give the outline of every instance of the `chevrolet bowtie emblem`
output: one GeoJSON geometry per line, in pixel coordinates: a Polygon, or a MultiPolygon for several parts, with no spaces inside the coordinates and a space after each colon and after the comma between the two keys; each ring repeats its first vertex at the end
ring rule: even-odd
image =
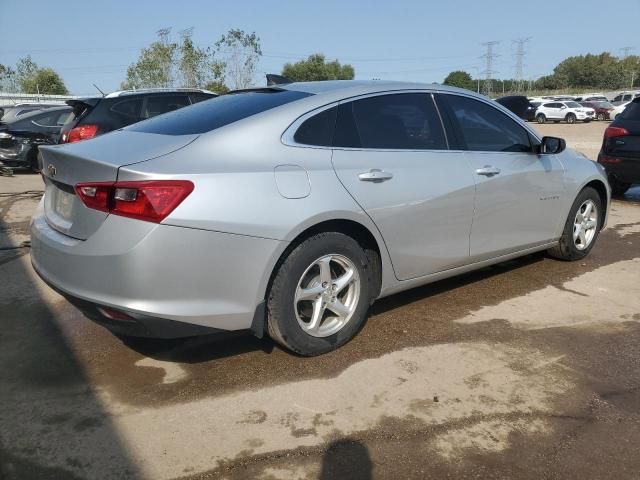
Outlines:
{"type": "Polygon", "coordinates": [[[49,164],[47,168],[48,172],[51,177],[53,177],[55,176],[57,172],[56,168],[53,164],[49,164]]]}

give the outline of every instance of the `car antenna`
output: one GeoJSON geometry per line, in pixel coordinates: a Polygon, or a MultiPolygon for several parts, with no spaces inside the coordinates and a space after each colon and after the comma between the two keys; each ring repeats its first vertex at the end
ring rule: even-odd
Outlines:
{"type": "Polygon", "coordinates": [[[101,93],[104,98],[106,95],[95,83],[91,84],[101,93]]]}

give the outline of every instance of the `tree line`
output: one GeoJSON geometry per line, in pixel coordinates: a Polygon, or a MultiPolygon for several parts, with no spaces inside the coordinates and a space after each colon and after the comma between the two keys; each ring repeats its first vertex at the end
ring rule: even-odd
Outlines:
{"type": "MultiPolygon", "coordinates": [[[[192,29],[184,33],[176,40],[169,40],[169,30],[160,31],[156,40],[141,50],[136,61],[128,65],[125,78],[119,86],[123,89],[134,89],[160,87],[185,87],[202,88],[221,93],[234,89],[248,88],[256,82],[257,69],[262,55],[261,41],[255,32],[249,33],[239,29],[231,29],[210,46],[202,47],[195,44],[192,39],[192,29]]],[[[444,80],[444,84],[492,94],[553,90],[610,90],[640,88],[640,57],[632,55],[621,59],[607,52],[569,57],[558,64],[551,74],[528,80],[504,79],[475,79],[468,73],[462,70],[452,71],[444,80]]],[[[69,94],[61,77],[52,68],[39,66],[28,56],[19,60],[15,67],[0,64],[0,90],[15,92],[50,94],[69,94]]],[[[346,80],[355,78],[355,70],[352,65],[342,64],[337,60],[329,60],[320,52],[298,61],[284,65],[280,74],[294,81],[346,80]]]]}
{"type": "Polygon", "coordinates": [[[444,84],[472,90],[479,90],[483,93],[517,92],[522,93],[534,90],[599,90],[603,91],[640,88],[640,57],[632,55],[624,58],[617,57],[608,52],[597,54],[589,54],[569,57],[558,64],[554,69],[552,74],[529,80],[501,79],[473,79],[469,73],[459,70],[451,72],[444,80],[444,84]]]}
{"type": "Polygon", "coordinates": [[[26,56],[18,61],[15,68],[7,65],[0,64],[0,91],[17,92],[21,92],[31,94],[50,94],[65,95],[69,93],[61,77],[52,68],[46,67],[40,67],[34,62],[30,56],[26,56]]]}

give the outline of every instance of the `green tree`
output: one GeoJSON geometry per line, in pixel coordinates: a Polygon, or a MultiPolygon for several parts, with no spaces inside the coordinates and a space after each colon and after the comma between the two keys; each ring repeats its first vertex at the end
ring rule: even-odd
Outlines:
{"type": "Polygon", "coordinates": [[[0,91],[14,92],[18,90],[17,86],[16,75],[16,71],[9,66],[0,64],[0,91]]]}
{"type": "Polygon", "coordinates": [[[29,55],[18,60],[16,67],[16,81],[21,91],[28,93],[33,85],[33,79],[34,79],[39,67],[32,59],[29,55]]]}
{"type": "Polygon", "coordinates": [[[15,82],[21,91],[25,93],[36,94],[36,93],[45,94],[59,94],[63,95],[69,93],[61,77],[52,69],[47,67],[41,68],[32,60],[30,55],[19,60],[17,64],[15,73],[9,68],[7,74],[11,77],[15,77],[15,82]]]}
{"type": "Polygon", "coordinates": [[[470,90],[476,90],[476,86],[470,74],[466,72],[461,70],[456,70],[458,71],[453,71],[448,74],[443,83],[446,85],[462,88],[470,90]]]}
{"type": "Polygon", "coordinates": [[[60,76],[51,68],[40,68],[36,73],[32,81],[32,84],[23,90],[27,93],[35,93],[55,95],[67,95],[69,92],[60,76]]]}
{"type": "Polygon", "coordinates": [[[327,63],[325,55],[319,53],[310,55],[307,59],[301,60],[295,63],[286,63],[283,68],[282,75],[289,78],[294,81],[313,81],[336,80],[350,80],[354,78],[355,74],[354,68],[348,64],[341,65],[338,59],[327,63]]]}
{"type": "Polygon", "coordinates": [[[228,79],[232,89],[241,89],[246,88],[252,85],[259,60],[262,55],[260,39],[253,31],[250,35],[239,29],[231,29],[218,40],[215,44],[214,61],[212,65],[214,76],[217,74],[216,80],[222,82],[228,79]]]}
{"type": "Polygon", "coordinates": [[[211,81],[204,86],[205,89],[219,94],[221,95],[229,92],[231,90],[221,81],[211,81]]]}
{"type": "Polygon", "coordinates": [[[178,64],[178,69],[181,79],[182,86],[186,87],[197,88],[202,87],[215,80],[219,80],[223,72],[218,63],[213,61],[212,54],[209,49],[204,49],[199,47],[194,44],[190,36],[185,36],[182,43],[179,48],[179,52],[180,56],[178,64]]]}
{"type": "Polygon", "coordinates": [[[171,43],[158,40],[142,50],[137,61],[127,68],[126,80],[121,85],[121,89],[132,89],[162,87],[169,87],[173,86],[175,77],[174,72],[177,58],[178,46],[176,43],[171,43]]]}

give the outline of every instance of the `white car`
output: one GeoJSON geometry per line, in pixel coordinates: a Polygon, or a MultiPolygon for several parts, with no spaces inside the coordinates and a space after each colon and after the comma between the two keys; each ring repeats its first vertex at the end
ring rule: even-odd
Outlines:
{"type": "Polygon", "coordinates": [[[579,120],[586,123],[595,119],[595,111],[593,108],[585,107],[574,101],[554,101],[541,104],[536,111],[536,119],[538,123],[545,123],[548,119],[557,123],[563,120],[571,124],[579,120]]]}
{"type": "Polygon", "coordinates": [[[624,111],[627,106],[632,102],[629,101],[622,104],[617,105],[609,114],[610,118],[611,122],[612,121],[616,120],[616,117],[624,111]]]}
{"type": "Polygon", "coordinates": [[[640,97],[640,92],[636,91],[625,91],[627,92],[622,92],[615,97],[611,102],[613,105],[618,106],[624,104],[626,104],[631,101],[635,98],[640,97]]]}

